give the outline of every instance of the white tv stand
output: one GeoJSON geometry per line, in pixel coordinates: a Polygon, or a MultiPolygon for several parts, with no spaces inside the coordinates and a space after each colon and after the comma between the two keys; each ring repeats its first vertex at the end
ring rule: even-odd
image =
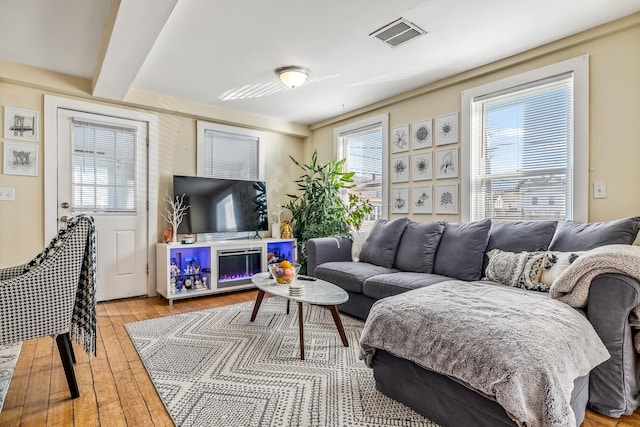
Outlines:
{"type": "Polygon", "coordinates": [[[264,239],[250,239],[198,242],[191,244],[170,244],[160,243],[156,244],[157,292],[169,301],[170,306],[174,300],[251,288],[255,287],[251,282],[251,276],[258,272],[267,271],[267,264],[285,259],[296,261],[296,239],[278,239],[266,238],[264,239]]]}

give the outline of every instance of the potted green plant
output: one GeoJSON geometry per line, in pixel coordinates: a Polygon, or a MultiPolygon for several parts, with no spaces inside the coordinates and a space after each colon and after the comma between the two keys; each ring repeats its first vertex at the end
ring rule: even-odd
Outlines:
{"type": "Polygon", "coordinates": [[[312,238],[333,236],[348,237],[351,230],[358,230],[366,216],[372,212],[372,206],[368,199],[362,198],[346,191],[354,186],[353,181],[354,172],[343,172],[345,159],[339,160],[335,158],[329,162],[324,164],[318,161],[317,151],[314,151],[309,164],[302,164],[291,156],[291,160],[304,172],[296,182],[300,194],[287,194],[289,201],[286,207],[291,212],[294,237],[298,240],[299,246],[298,257],[304,271],[306,271],[306,241],[312,238]]]}

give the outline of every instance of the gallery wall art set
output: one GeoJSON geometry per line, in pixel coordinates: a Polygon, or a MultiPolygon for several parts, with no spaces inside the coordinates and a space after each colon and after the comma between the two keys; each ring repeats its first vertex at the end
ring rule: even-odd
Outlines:
{"type": "Polygon", "coordinates": [[[4,127],[3,174],[11,175],[38,176],[38,162],[39,120],[39,112],[35,110],[30,110],[7,106],[4,106],[4,127]]]}
{"type": "Polygon", "coordinates": [[[435,199],[435,214],[458,214],[458,183],[449,184],[425,185],[423,181],[459,178],[459,158],[458,147],[445,147],[459,142],[458,127],[458,112],[435,117],[435,129],[433,125],[434,120],[430,118],[391,128],[390,143],[392,154],[390,172],[392,184],[405,183],[415,183],[410,187],[391,187],[391,212],[401,214],[432,214],[435,199]],[[435,145],[436,149],[425,150],[435,145]],[[414,150],[409,154],[410,149],[414,150]]]}

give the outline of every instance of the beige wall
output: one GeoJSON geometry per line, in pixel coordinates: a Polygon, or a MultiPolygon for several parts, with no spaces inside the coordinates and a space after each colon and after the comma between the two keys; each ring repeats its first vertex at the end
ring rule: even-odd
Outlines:
{"type": "MultiPolygon", "coordinates": [[[[159,122],[159,201],[170,186],[172,174],[195,175],[195,120],[200,119],[267,130],[267,179],[270,189],[276,181],[280,184],[278,194],[270,194],[270,201],[286,201],[285,194],[295,189],[291,181],[300,175],[288,159],[289,153],[298,159],[306,160],[316,148],[322,160],[329,160],[333,155],[333,128],[382,113],[390,113],[390,127],[460,110],[460,93],[465,89],[584,54],[590,54],[590,182],[607,182],[607,198],[594,200],[589,194],[589,220],[596,221],[640,214],[640,168],[636,167],[640,158],[640,104],[637,99],[640,92],[640,13],[628,18],[442,81],[363,109],[357,112],[313,126],[311,134],[304,126],[292,124],[143,92],[130,91],[125,102],[114,105],[140,109],[157,114],[159,122]]],[[[13,265],[30,260],[44,246],[43,213],[43,147],[52,140],[41,132],[44,118],[40,118],[39,177],[29,177],[0,174],[0,187],[11,187],[16,189],[15,201],[0,201],[0,266],[13,265]]],[[[96,101],[89,95],[90,81],[0,61],[0,104],[42,111],[44,93],[96,101]]],[[[166,227],[165,221],[158,217],[159,233],[166,227]]],[[[437,216],[421,215],[418,220],[430,220],[437,216]]],[[[459,220],[459,216],[442,216],[451,221],[459,220]]]]}
{"type": "MultiPolygon", "coordinates": [[[[389,128],[448,113],[461,111],[461,92],[470,88],[585,54],[590,55],[590,130],[589,221],[602,221],[640,214],[640,170],[637,166],[640,158],[640,67],[640,13],[630,17],[508,59],[476,69],[364,109],[356,114],[312,126],[312,133],[307,151],[317,149],[322,159],[333,157],[333,128],[383,113],[389,113],[389,128]],[[607,186],[607,199],[592,199],[592,182],[605,182],[607,186]]],[[[455,221],[460,220],[460,215],[439,215],[416,215],[414,219],[424,221],[439,218],[455,221]]],[[[419,185],[436,185],[441,180],[421,181],[419,185]]],[[[399,187],[407,184],[393,184],[399,187]]]]}
{"type": "MultiPolygon", "coordinates": [[[[137,93],[130,103],[106,103],[150,112],[158,117],[159,146],[158,150],[159,176],[158,189],[159,211],[164,207],[162,197],[167,189],[172,194],[172,178],[173,174],[196,175],[196,119],[257,128],[264,132],[266,148],[266,178],[269,194],[269,211],[274,212],[276,203],[285,203],[286,193],[296,190],[291,178],[299,175],[287,155],[301,158],[303,154],[303,134],[308,132],[308,128],[264,118],[248,116],[213,108],[209,106],[183,102],[150,94],[137,93]],[[147,101],[148,108],[142,108],[147,101]]],[[[14,265],[28,261],[44,247],[44,176],[44,145],[56,141],[50,135],[43,135],[43,105],[44,94],[51,94],[60,96],[71,95],[90,101],[97,101],[83,92],[84,85],[69,88],[58,81],[69,82],[56,74],[30,68],[29,81],[6,83],[6,69],[0,69],[0,104],[40,111],[39,173],[37,177],[6,175],[0,170],[0,187],[15,188],[15,201],[0,201],[0,267],[14,265]],[[39,87],[43,81],[47,83],[45,87],[39,87]]],[[[158,215],[158,232],[160,237],[169,224],[158,215]]],[[[5,115],[0,114],[2,123],[5,115]]]]}

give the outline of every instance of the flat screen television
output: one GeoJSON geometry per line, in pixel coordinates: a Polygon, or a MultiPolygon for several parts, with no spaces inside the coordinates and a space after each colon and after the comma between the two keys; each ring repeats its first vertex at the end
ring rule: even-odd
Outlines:
{"type": "Polygon", "coordinates": [[[243,232],[267,230],[268,224],[266,186],[263,181],[252,181],[182,176],[174,175],[173,180],[174,197],[184,195],[184,203],[190,206],[178,228],[178,234],[196,234],[230,232],[243,232]]]}

